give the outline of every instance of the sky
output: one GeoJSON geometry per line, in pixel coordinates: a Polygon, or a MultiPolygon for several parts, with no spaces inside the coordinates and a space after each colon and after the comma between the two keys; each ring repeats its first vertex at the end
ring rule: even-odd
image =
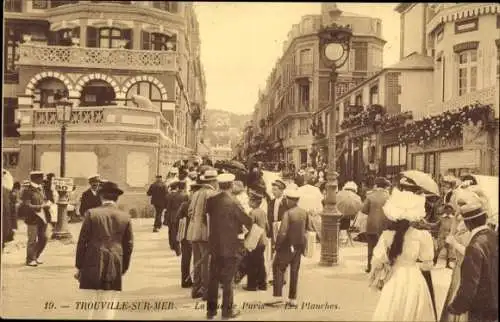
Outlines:
{"type": "MultiPolygon", "coordinates": [[[[206,93],[207,109],[215,109],[229,111],[238,114],[251,114],[257,100],[259,88],[263,89],[267,78],[283,50],[283,44],[293,24],[299,23],[302,16],[309,14],[320,14],[320,3],[297,3],[197,2],[195,8],[200,27],[201,49],[201,60],[205,70],[207,86],[206,93]]],[[[338,3],[338,8],[345,11],[382,19],[382,27],[383,37],[387,42],[384,48],[384,67],[393,64],[399,60],[399,39],[400,21],[398,13],[394,11],[396,3],[338,3]]]]}

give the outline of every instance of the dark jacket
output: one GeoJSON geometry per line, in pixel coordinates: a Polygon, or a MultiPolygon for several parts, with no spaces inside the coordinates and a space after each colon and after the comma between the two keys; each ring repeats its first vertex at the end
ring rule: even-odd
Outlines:
{"type": "Polygon", "coordinates": [[[377,234],[381,234],[383,230],[387,228],[389,221],[385,215],[382,208],[389,197],[389,193],[387,190],[380,188],[375,188],[367,193],[361,212],[368,215],[367,220],[366,233],[377,234]]]}
{"type": "Polygon", "coordinates": [[[212,255],[224,257],[236,257],[243,246],[243,240],[238,239],[238,235],[242,232],[242,225],[246,226],[249,231],[252,225],[252,218],[246,215],[240,204],[227,192],[221,192],[207,199],[206,208],[209,220],[209,248],[212,255]]]}
{"type": "Polygon", "coordinates": [[[101,200],[99,196],[94,194],[90,188],[83,192],[80,202],[79,213],[82,217],[88,210],[101,206],[102,205],[101,200]]]}
{"type": "Polygon", "coordinates": [[[147,195],[151,197],[151,204],[157,207],[161,207],[161,208],[165,207],[165,201],[168,190],[166,185],[162,182],[156,182],[152,184],[151,184],[147,192],[147,195]]]}
{"type": "Polygon", "coordinates": [[[169,226],[172,222],[172,224],[177,225],[176,216],[181,205],[185,202],[189,200],[188,194],[182,191],[175,191],[177,192],[169,193],[166,199],[165,209],[167,214],[168,222],[169,226]]]}
{"type": "Polygon", "coordinates": [[[28,225],[34,225],[43,223],[47,221],[44,215],[39,215],[44,213],[43,209],[39,212],[38,212],[28,206],[30,205],[28,204],[40,206],[44,204],[45,200],[45,196],[43,191],[43,187],[37,188],[30,184],[30,185],[24,188],[22,194],[21,199],[23,203],[22,210],[23,214],[25,218],[25,223],[28,225]]]}
{"type": "Polygon", "coordinates": [[[305,210],[296,206],[286,211],[283,217],[277,237],[276,242],[276,248],[278,251],[283,248],[292,246],[297,247],[303,248],[306,242],[305,237],[306,230],[312,230],[308,226],[308,220],[307,214],[305,210]]]}
{"type": "MultiPolygon", "coordinates": [[[[267,215],[269,228],[267,232],[267,236],[272,239],[273,234],[274,212],[274,208],[276,199],[272,199],[268,204],[268,211],[267,215]]],[[[286,199],[283,195],[283,197],[279,206],[278,211],[278,221],[281,221],[285,212],[287,211],[288,207],[286,203],[286,199]]]]}
{"type": "Polygon", "coordinates": [[[130,262],[133,246],[133,236],[130,216],[117,208],[116,204],[105,204],[105,205],[89,210],[83,222],[78,241],[76,252],[76,266],[80,271],[80,289],[122,290],[122,276],[128,270],[130,262]]]}
{"type": "Polygon", "coordinates": [[[449,306],[449,310],[455,314],[461,314],[469,311],[469,319],[474,318],[478,321],[489,321],[498,320],[498,266],[499,260],[498,233],[490,229],[483,229],[473,236],[465,250],[465,254],[461,268],[461,276],[460,285],[453,301],[449,306]]]}

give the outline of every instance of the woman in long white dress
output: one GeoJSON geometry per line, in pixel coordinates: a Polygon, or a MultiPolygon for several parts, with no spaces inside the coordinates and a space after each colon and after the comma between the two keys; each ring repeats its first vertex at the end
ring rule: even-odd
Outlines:
{"type": "Polygon", "coordinates": [[[383,208],[386,216],[392,223],[390,229],[383,232],[374,250],[372,265],[373,269],[372,274],[377,274],[383,265],[389,265],[391,274],[382,289],[380,298],[373,315],[373,321],[436,321],[429,289],[420,270],[429,270],[433,267],[434,247],[432,237],[428,231],[416,229],[410,226],[410,222],[421,220],[425,215],[425,197],[408,191],[399,191],[396,187],[383,208]]]}

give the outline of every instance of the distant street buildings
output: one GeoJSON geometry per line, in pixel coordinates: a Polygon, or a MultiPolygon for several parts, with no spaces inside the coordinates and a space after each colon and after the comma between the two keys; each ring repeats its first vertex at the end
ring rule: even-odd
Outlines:
{"type": "Polygon", "coordinates": [[[205,77],[200,58],[199,26],[191,3],[160,1],[36,1],[9,0],[4,2],[5,18],[4,41],[4,137],[3,146],[4,166],[21,182],[33,168],[59,174],[60,127],[57,122],[56,108],[58,96],[66,96],[73,104],[70,123],[67,129],[66,176],[74,178],[79,185],[86,185],[86,177],[96,172],[126,188],[127,197],[122,199],[140,208],[139,200],[144,201],[143,189],[158,174],[165,174],[177,159],[188,159],[195,154],[202,129],[201,122],[205,107],[205,77]]]}
{"type": "Polygon", "coordinates": [[[394,8],[401,15],[401,61],[382,69],[382,49],[385,41],[381,39],[381,23],[378,19],[358,17],[339,11],[334,4],[322,5],[323,16],[304,16],[300,25],[293,27],[299,34],[286,42],[285,51],[272,72],[265,90],[260,91],[254,114],[253,123],[247,130],[247,145],[251,146],[250,153],[271,156],[273,161],[282,161],[300,166],[306,163],[314,164],[326,161],[328,155],[329,115],[333,106],[328,106],[329,89],[327,69],[319,65],[316,31],[319,25],[334,22],[341,25],[350,24],[354,34],[349,62],[339,72],[339,81],[336,86],[336,107],[339,112],[337,128],[337,165],[341,183],[351,179],[360,182],[370,173],[392,177],[404,169],[418,169],[429,173],[437,178],[441,175],[472,173],[498,176],[498,128],[500,56],[500,4],[443,4],[401,3],[394,8]]]}

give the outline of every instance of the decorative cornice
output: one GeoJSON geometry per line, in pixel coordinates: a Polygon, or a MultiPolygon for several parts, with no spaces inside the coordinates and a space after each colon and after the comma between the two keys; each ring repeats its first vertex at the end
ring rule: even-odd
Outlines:
{"type": "Polygon", "coordinates": [[[474,4],[459,4],[455,6],[451,7],[445,8],[440,11],[431,19],[427,25],[427,30],[433,30],[441,23],[445,23],[467,18],[490,14],[500,14],[500,4],[480,4],[482,3],[474,4]]]}
{"type": "Polygon", "coordinates": [[[461,52],[466,50],[477,49],[479,44],[479,41],[469,41],[467,42],[466,42],[454,45],[453,48],[454,52],[457,53],[461,52]]]}

